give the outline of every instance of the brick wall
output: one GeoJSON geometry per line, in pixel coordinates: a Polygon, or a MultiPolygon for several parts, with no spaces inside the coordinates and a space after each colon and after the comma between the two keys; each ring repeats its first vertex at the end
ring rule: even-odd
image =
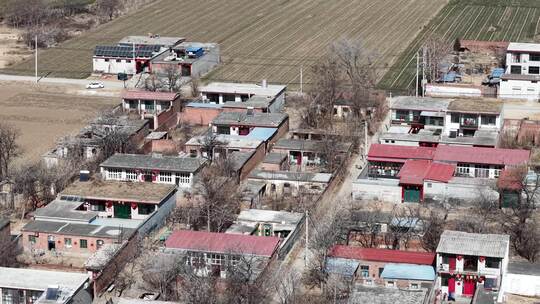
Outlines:
{"type": "Polygon", "coordinates": [[[178,152],[180,151],[178,146],[177,143],[172,140],[168,140],[165,139],[161,140],[152,140],[146,143],[143,148],[143,153],[148,154],[154,152],[161,153],[178,152]]]}
{"type": "Polygon", "coordinates": [[[289,119],[288,119],[280,125],[276,133],[270,140],[268,146],[268,150],[270,150],[273,144],[278,140],[283,137],[288,133],[289,129],[289,119]]]}
{"type": "Polygon", "coordinates": [[[96,252],[97,242],[98,240],[102,240],[106,244],[113,243],[114,239],[101,238],[87,237],[73,236],[58,234],[39,233],[39,236],[36,237],[36,242],[33,244],[30,243],[29,236],[38,235],[33,232],[27,231],[22,231],[22,242],[24,250],[28,252],[32,249],[48,251],[48,236],[54,236],[55,244],[55,248],[57,252],[81,253],[85,253],[90,254],[96,252]],[[80,242],[81,238],[87,240],[87,248],[80,248],[80,242]],[[65,246],[65,238],[71,238],[72,242],[71,247],[65,246]]]}
{"type": "Polygon", "coordinates": [[[252,170],[260,163],[265,159],[266,153],[265,148],[263,144],[261,144],[257,149],[255,153],[246,163],[241,169],[239,178],[242,180],[247,177],[252,170]]]}
{"type": "Polygon", "coordinates": [[[172,108],[168,110],[160,113],[157,117],[157,126],[153,126],[156,131],[167,131],[172,128],[176,126],[178,123],[177,111],[172,108]]]}
{"type": "Polygon", "coordinates": [[[206,125],[210,124],[212,120],[216,117],[222,112],[222,108],[203,108],[185,107],[183,112],[181,114],[180,118],[182,122],[191,124],[200,125],[206,125]]]}

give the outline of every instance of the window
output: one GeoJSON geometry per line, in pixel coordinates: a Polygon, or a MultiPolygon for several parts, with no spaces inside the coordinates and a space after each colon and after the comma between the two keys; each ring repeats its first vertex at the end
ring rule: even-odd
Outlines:
{"type": "Polygon", "coordinates": [[[485,261],[485,267],[490,268],[499,268],[500,262],[500,260],[495,258],[491,258],[487,257],[485,261]]]}
{"type": "Polygon", "coordinates": [[[158,180],[161,182],[168,183],[172,183],[173,181],[172,173],[170,172],[161,172],[160,171],[158,180]]]}
{"type": "Polygon", "coordinates": [[[384,268],[383,267],[379,267],[378,272],[378,276],[381,277],[382,273],[384,270],[384,268]]]}
{"type": "Polygon", "coordinates": [[[217,126],[217,128],[216,132],[219,134],[230,134],[230,127],[228,126],[217,126]]]}
{"type": "Polygon", "coordinates": [[[191,181],[190,174],[188,173],[178,173],[177,172],[176,177],[178,181],[178,184],[189,184],[191,181]]]}
{"type": "Polygon", "coordinates": [[[92,204],[90,208],[91,211],[95,211],[102,212],[106,210],[105,208],[105,204],[99,203],[97,204],[92,204]]]}
{"type": "Polygon", "coordinates": [[[530,66],[529,69],[529,74],[540,74],[540,67],[536,66],[530,66]]]}
{"type": "Polygon", "coordinates": [[[29,234],[28,239],[31,244],[35,244],[37,240],[37,237],[34,235],[30,235],[29,234]]]}
{"type": "Polygon", "coordinates": [[[418,283],[411,283],[410,285],[410,289],[419,289],[419,287],[418,283]]]}
{"type": "Polygon", "coordinates": [[[126,60],[126,63],[131,63],[131,60],[126,60]]]}
{"type": "Polygon", "coordinates": [[[521,60],[521,54],[517,53],[513,53],[515,54],[512,54],[512,62],[515,63],[519,63],[521,62],[520,58],[521,60]]]}
{"type": "Polygon", "coordinates": [[[465,177],[469,177],[470,175],[470,167],[467,165],[461,165],[459,163],[456,169],[456,175],[458,176],[465,177]]]}
{"type": "Polygon", "coordinates": [[[387,281],[386,283],[386,287],[395,287],[395,282],[393,281],[387,281]]]}
{"type": "Polygon", "coordinates": [[[118,63],[122,62],[122,60],[118,59],[116,59],[117,64],[118,63]]]}
{"type": "Polygon", "coordinates": [[[456,113],[452,113],[451,116],[451,122],[454,123],[459,123],[460,121],[460,115],[456,113]]]}
{"type": "Polygon", "coordinates": [[[432,188],[432,183],[427,183],[427,188],[432,188]]]}
{"type": "Polygon", "coordinates": [[[190,150],[190,157],[194,158],[197,157],[198,152],[196,151],[198,150],[190,150]]]}
{"type": "Polygon", "coordinates": [[[8,304],[12,304],[27,303],[25,302],[24,291],[22,290],[16,289],[2,288],[2,299],[1,303],[8,304]]]}
{"type": "Polygon", "coordinates": [[[369,266],[363,265],[361,265],[360,268],[361,272],[361,276],[364,278],[368,278],[369,276],[369,266]]]}
{"type": "Polygon", "coordinates": [[[209,264],[214,265],[222,265],[224,260],[224,256],[220,254],[210,254],[208,255],[209,259],[209,264]]]}
{"type": "Polygon", "coordinates": [[[490,170],[488,165],[475,165],[475,177],[480,178],[489,178],[489,172],[490,170]]]}
{"type": "Polygon", "coordinates": [[[138,214],[142,215],[146,215],[150,214],[155,210],[155,206],[151,204],[138,204],[138,214]]]}
{"type": "Polygon", "coordinates": [[[105,62],[109,62],[109,59],[104,59],[105,62]]]}
{"type": "Polygon", "coordinates": [[[137,181],[137,173],[135,171],[129,170],[127,171],[126,172],[126,179],[129,181],[137,181]]]}
{"type": "Polygon", "coordinates": [[[534,92],[535,90],[535,88],[531,87],[527,88],[527,91],[530,92],[534,92]]]}
{"type": "Polygon", "coordinates": [[[396,120],[407,121],[409,121],[409,111],[403,110],[396,110],[396,120]]]}
{"type": "Polygon", "coordinates": [[[449,276],[442,276],[441,279],[441,286],[447,287],[448,286],[449,276]]]}
{"type": "Polygon", "coordinates": [[[515,65],[511,66],[511,74],[521,74],[521,66],[513,66],[515,65]]]}
{"type": "Polygon", "coordinates": [[[529,61],[540,61],[540,54],[529,54],[529,61]]]}
{"type": "Polygon", "coordinates": [[[447,255],[443,255],[442,258],[442,263],[445,264],[449,264],[449,256],[447,255]]]}
{"type": "Polygon", "coordinates": [[[515,91],[521,91],[521,87],[512,87],[512,90],[515,91]]]}
{"type": "Polygon", "coordinates": [[[88,244],[86,239],[80,239],[80,247],[81,249],[85,249],[88,248],[88,244]]]}
{"type": "Polygon", "coordinates": [[[111,168],[107,170],[107,179],[112,180],[121,180],[122,176],[122,170],[119,169],[115,169],[111,168]]]}
{"type": "Polygon", "coordinates": [[[481,124],[484,125],[495,125],[496,123],[496,116],[491,115],[487,116],[483,115],[481,117],[481,124]]]}
{"type": "Polygon", "coordinates": [[[484,284],[484,288],[488,289],[497,288],[497,278],[486,278],[484,284]]]}
{"type": "Polygon", "coordinates": [[[70,238],[65,238],[64,241],[65,247],[70,248],[72,247],[72,239],[70,238]]]}
{"type": "Polygon", "coordinates": [[[97,240],[96,245],[96,247],[98,250],[103,247],[104,243],[104,241],[102,240],[97,240]]]}

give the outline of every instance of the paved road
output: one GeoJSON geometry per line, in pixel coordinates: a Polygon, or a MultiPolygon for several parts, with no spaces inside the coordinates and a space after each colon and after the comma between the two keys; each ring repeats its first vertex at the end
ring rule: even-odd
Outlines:
{"type": "MultiPolygon", "coordinates": [[[[85,87],[92,80],[84,79],[57,78],[42,77],[44,78],[40,78],[38,83],[56,84],[79,85],[85,87]]],[[[35,82],[35,78],[32,76],[24,76],[12,75],[0,74],[0,81],[10,81],[35,82]]],[[[122,81],[104,80],[98,80],[105,85],[106,88],[123,89],[125,84],[122,81]]]]}

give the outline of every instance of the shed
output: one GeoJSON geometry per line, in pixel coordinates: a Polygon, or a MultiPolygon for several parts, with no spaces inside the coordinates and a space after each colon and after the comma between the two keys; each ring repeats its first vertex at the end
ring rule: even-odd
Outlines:
{"type": "Polygon", "coordinates": [[[433,267],[428,265],[406,264],[400,264],[390,263],[385,266],[381,276],[384,279],[397,279],[408,280],[431,281],[435,281],[435,272],[433,267]]]}

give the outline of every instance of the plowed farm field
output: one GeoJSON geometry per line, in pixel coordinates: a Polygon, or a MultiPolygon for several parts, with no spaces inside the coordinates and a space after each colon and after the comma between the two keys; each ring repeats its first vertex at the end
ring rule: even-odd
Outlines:
{"type": "MultiPolygon", "coordinates": [[[[126,35],[146,35],[150,33],[171,36],[182,36],[191,41],[216,42],[220,43],[223,65],[206,77],[213,80],[236,81],[259,81],[266,78],[273,83],[298,84],[301,66],[304,71],[304,82],[309,83],[309,68],[327,54],[327,46],[339,37],[360,38],[367,48],[377,54],[378,73],[381,77],[424,27],[446,4],[447,0],[263,0],[204,0],[198,1],[176,0],[160,0],[129,15],[123,16],[40,54],[39,66],[42,74],[47,74],[51,77],[85,78],[91,73],[91,58],[94,47],[99,44],[113,44],[126,35]]],[[[25,62],[13,66],[3,72],[19,74],[32,74],[34,61],[29,57],[25,62]]]]}
{"type": "Polygon", "coordinates": [[[540,41],[540,1],[536,0],[453,0],[442,10],[416,38],[378,85],[383,88],[394,90],[407,90],[414,87],[415,79],[416,52],[420,49],[425,39],[431,36],[441,37],[450,44],[457,38],[477,40],[523,42],[540,41]]]}

